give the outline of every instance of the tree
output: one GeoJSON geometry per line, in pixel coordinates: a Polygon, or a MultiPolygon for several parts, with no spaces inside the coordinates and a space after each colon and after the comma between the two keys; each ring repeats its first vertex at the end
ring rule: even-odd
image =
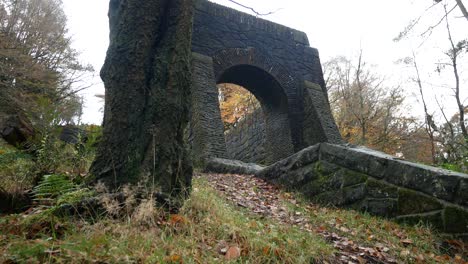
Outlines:
{"type": "Polygon", "coordinates": [[[33,128],[42,121],[42,113],[38,111],[40,101],[47,100],[50,107],[55,107],[66,110],[68,117],[58,117],[68,121],[77,114],[80,108],[77,104],[77,89],[76,85],[86,73],[93,69],[79,63],[77,52],[71,48],[71,38],[67,35],[66,18],[60,0],[0,0],[0,91],[2,103],[0,107],[0,130],[23,130],[27,127],[30,134],[26,135],[31,137],[33,128]]]}
{"type": "Polygon", "coordinates": [[[190,65],[191,55],[191,34],[193,10],[193,0],[156,0],[150,1],[128,0],[111,0],[109,8],[110,44],[101,74],[106,89],[103,128],[103,135],[96,158],[91,168],[91,173],[96,177],[96,181],[101,181],[114,190],[126,184],[134,184],[148,178],[147,183],[158,184],[160,196],[176,202],[187,194],[191,184],[192,168],[184,141],[184,131],[188,122],[191,75],[190,65]]]}
{"type": "Polygon", "coordinates": [[[326,78],[326,84],[329,90],[330,104],[336,121],[342,135],[348,142],[364,145],[393,154],[398,151],[398,142],[402,137],[404,130],[400,121],[408,121],[400,114],[403,103],[403,97],[402,90],[398,87],[385,87],[383,78],[371,71],[363,58],[362,50],[357,60],[355,63],[344,57],[338,57],[329,61],[324,64],[324,70],[326,78]]]}
{"type": "Polygon", "coordinates": [[[458,121],[463,137],[468,145],[468,132],[465,124],[464,111],[465,107],[463,104],[460,94],[460,75],[458,65],[460,57],[463,52],[468,52],[468,39],[461,40],[455,44],[452,35],[450,25],[448,18],[448,13],[446,5],[444,5],[446,27],[448,35],[448,39],[450,44],[450,49],[446,53],[446,54],[450,61],[449,66],[451,66],[453,71],[454,77],[454,85],[453,90],[458,109],[459,123],[458,121]]]}
{"type": "Polygon", "coordinates": [[[413,50],[412,56],[404,59],[401,61],[405,64],[408,65],[414,69],[415,77],[410,79],[417,84],[418,92],[420,97],[424,112],[424,130],[429,140],[431,148],[431,154],[432,164],[436,164],[437,160],[436,145],[436,137],[437,127],[434,120],[434,114],[429,111],[428,106],[426,100],[425,91],[417,60],[416,54],[413,50]]]}
{"type": "MultiPolygon", "coordinates": [[[[468,12],[465,6],[462,1],[463,0],[455,0],[456,4],[456,6],[458,6],[464,17],[468,20],[468,12]]],[[[443,1],[442,0],[434,0],[435,3],[439,3],[443,1]]]]}

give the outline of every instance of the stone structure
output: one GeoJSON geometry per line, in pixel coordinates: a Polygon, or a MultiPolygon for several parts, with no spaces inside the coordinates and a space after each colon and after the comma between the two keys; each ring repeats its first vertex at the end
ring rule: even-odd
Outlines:
{"type": "Polygon", "coordinates": [[[228,157],[232,159],[250,163],[267,164],[266,147],[266,136],[264,116],[260,108],[253,113],[248,115],[242,120],[236,124],[236,127],[232,128],[225,132],[225,137],[228,157]]]}
{"type": "Polygon", "coordinates": [[[365,148],[323,143],[305,149],[286,159],[280,161],[261,171],[256,175],[270,181],[301,192],[307,197],[314,201],[324,204],[347,207],[371,213],[371,214],[393,218],[399,221],[414,224],[421,222],[430,223],[433,227],[446,233],[453,234],[465,240],[468,240],[468,175],[404,161],[383,153],[365,148]]]}
{"type": "Polygon", "coordinates": [[[258,176],[301,192],[313,201],[352,208],[410,223],[428,222],[441,231],[468,239],[468,175],[455,173],[449,171],[407,162],[385,154],[364,148],[344,145],[331,115],[317,49],[309,47],[308,39],[304,33],[203,0],[198,0],[195,9],[192,49],[193,53],[193,84],[190,138],[195,158],[205,161],[205,170],[221,173],[254,173],[258,176]],[[246,125],[241,124],[224,136],[218,101],[217,83],[234,83],[242,86],[254,94],[261,104],[264,120],[246,125]],[[231,161],[219,158],[239,159],[245,162],[273,164],[265,168],[236,161],[231,161]]]}
{"type": "Polygon", "coordinates": [[[228,158],[219,109],[217,83],[233,83],[243,86],[256,96],[260,103],[265,117],[265,163],[272,163],[288,156],[306,147],[320,142],[341,143],[341,137],[333,120],[328,103],[318,51],[310,46],[305,33],[203,0],[196,0],[192,43],[193,59],[192,64],[193,78],[191,127],[189,136],[195,159],[201,161],[211,157],[228,158]]]}

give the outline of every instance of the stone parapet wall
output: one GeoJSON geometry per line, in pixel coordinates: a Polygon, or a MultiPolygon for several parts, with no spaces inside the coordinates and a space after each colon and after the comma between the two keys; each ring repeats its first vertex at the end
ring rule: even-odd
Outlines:
{"type": "Polygon", "coordinates": [[[468,240],[468,175],[404,161],[383,153],[359,147],[321,143],[305,149],[288,158],[278,162],[257,173],[258,176],[301,192],[312,201],[338,206],[346,207],[368,212],[372,214],[392,218],[409,224],[428,223],[440,231],[460,237],[468,240]]]}
{"type": "Polygon", "coordinates": [[[209,2],[205,0],[196,1],[196,10],[200,12],[206,13],[208,15],[228,20],[238,25],[241,25],[247,29],[253,29],[271,33],[280,37],[284,39],[288,39],[296,43],[308,46],[309,42],[306,34],[303,32],[266,20],[244,13],[238,11],[215,3],[209,2]]]}

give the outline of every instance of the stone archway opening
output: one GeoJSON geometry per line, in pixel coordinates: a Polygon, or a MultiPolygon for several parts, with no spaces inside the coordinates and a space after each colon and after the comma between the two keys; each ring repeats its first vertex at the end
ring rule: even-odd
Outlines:
{"type": "Polygon", "coordinates": [[[218,95],[221,118],[223,124],[227,155],[229,157],[236,160],[241,160],[245,162],[264,164],[266,163],[265,141],[265,120],[261,105],[255,96],[248,90],[242,86],[231,83],[217,83],[219,97],[218,95]]]}
{"type": "Polygon", "coordinates": [[[245,122],[251,122],[251,124],[244,125],[240,124],[234,129],[225,133],[227,151],[230,158],[241,160],[247,162],[252,162],[264,164],[270,164],[283,158],[285,158],[294,153],[294,147],[292,142],[290,121],[288,111],[288,99],[283,89],[277,80],[270,74],[264,70],[252,65],[242,64],[230,67],[222,72],[216,79],[218,86],[225,84],[234,84],[247,90],[258,100],[259,110],[253,111],[250,117],[245,117],[245,122]]]}

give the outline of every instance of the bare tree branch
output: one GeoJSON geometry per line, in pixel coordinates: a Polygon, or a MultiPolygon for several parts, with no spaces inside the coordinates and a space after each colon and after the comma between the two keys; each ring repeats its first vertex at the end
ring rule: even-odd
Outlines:
{"type": "Polygon", "coordinates": [[[261,13],[256,10],[253,8],[245,5],[236,1],[232,0],[226,0],[233,3],[239,6],[249,10],[256,14],[258,16],[265,16],[273,14],[283,9],[284,8],[280,8],[274,11],[269,12],[265,13],[261,13]]]}
{"type": "Polygon", "coordinates": [[[462,2],[461,0],[456,0],[457,4],[459,7],[464,17],[468,20],[468,12],[465,6],[462,2]]]}

